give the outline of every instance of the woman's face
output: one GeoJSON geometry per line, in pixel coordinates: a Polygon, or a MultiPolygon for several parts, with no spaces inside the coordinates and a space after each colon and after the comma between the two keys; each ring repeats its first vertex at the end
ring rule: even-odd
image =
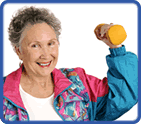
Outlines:
{"type": "Polygon", "coordinates": [[[52,27],[45,23],[38,23],[25,29],[23,33],[24,34],[24,38],[21,43],[21,51],[19,50],[18,54],[20,59],[22,59],[25,69],[28,74],[33,74],[36,76],[46,76],[50,74],[54,69],[57,63],[58,57],[58,43],[55,32],[54,31],[52,27]]]}

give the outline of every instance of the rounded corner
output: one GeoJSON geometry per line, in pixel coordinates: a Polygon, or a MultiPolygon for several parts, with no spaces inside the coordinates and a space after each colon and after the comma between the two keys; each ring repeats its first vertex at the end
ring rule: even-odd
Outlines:
{"type": "Polygon", "coordinates": [[[0,7],[2,8],[8,3],[7,0],[5,0],[1,3],[0,7]]]}
{"type": "Polygon", "coordinates": [[[8,122],[2,117],[1,116],[0,121],[5,124],[8,122]]]}
{"type": "Polygon", "coordinates": [[[134,0],[133,4],[137,6],[138,8],[141,7],[141,4],[136,0],[134,0]]]}
{"type": "Polygon", "coordinates": [[[134,123],[138,123],[141,119],[139,115],[139,111],[138,114],[137,118],[134,120],[134,123]]]}
{"type": "Polygon", "coordinates": [[[138,123],[140,120],[141,122],[141,118],[138,116],[136,120],[133,122],[138,123]]]}

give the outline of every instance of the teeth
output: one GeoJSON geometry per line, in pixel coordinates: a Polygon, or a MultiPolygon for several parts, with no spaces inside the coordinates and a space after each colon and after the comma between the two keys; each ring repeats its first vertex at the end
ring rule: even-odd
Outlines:
{"type": "Polygon", "coordinates": [[[39,65],[45,66],[51,64],[49,63],[45,64],[41,64],[39,65]]]}
{"type": "Polygon", "coordinates": [[[46,64],[45,64],[37,63],[42,66],[46,66],[50,64],[50,62],[46,64]]]}

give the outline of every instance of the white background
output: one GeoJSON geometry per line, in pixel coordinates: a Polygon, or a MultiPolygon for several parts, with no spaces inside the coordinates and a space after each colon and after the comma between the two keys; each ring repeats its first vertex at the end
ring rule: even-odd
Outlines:
{"type": "MultiPolygon", "coordinates": [[[[109,53],[108,47],[101,41],[97,40],[94,34],[94,29],[98,24],[103,23],[111,23],[118,24],[122,25],[125,29],[127,33],[127,37],[123,44],[125,45],[127,50],[138,54],[137,44],[138,38],[138,25],[137,21],[138,19],[137,6],[134,4],[6,4],[4,7],[4,60],[4,71],[3,75],[5,76],[12,72],[18,68],[19,68],[19,60],[16,54],[13,50],[9,40],[8,39],[8,34],[7,30],[12,16],[16,11],[18,9],[25,6],[30,6],[30,5],[38,7],[44,7],[50,9],[61,22],[62,24],[62,33],[60,37],[59,59],[56,68],[67,67],[83,67],[86,71],[86,73],[93,75],[101,79],[101,78],[105,77],[108,69],[105,58],[109,53]]],[[[135,120],[137,117],[137,104],[132,109],[117,120],[135,120]]]]}

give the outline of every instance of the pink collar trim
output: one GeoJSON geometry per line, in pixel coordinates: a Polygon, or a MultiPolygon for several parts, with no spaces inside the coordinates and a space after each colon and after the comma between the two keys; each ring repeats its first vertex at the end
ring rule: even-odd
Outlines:
{"type": "MultiPolygon", "coordinates": [[[[26,110],[22,101],[22,99],[20,95],[19,88],[20,81],[23,67],[23,65],[21,65],[21,67],[7,76],[4,84],[3,91],[3,95],[14,103],[18,106],[24,108],[26,110]]],[[[55,86],[54,91],[54,98],[60,93],[64,90],[69,86],[71,85],[71,82],[63,75],[61,71],[55,68],[52,73],[55,86]]]]}
{"type": "Polygon", "coordinates": [[[19,106],[25,109],[25,108],[22,101],[19,90],[19,86],[22,72],[22,65],[19,69],[13,72],[7,76],[4,84],[3,91],[3,95],[9,99],[14,103],[19,106]]]}

